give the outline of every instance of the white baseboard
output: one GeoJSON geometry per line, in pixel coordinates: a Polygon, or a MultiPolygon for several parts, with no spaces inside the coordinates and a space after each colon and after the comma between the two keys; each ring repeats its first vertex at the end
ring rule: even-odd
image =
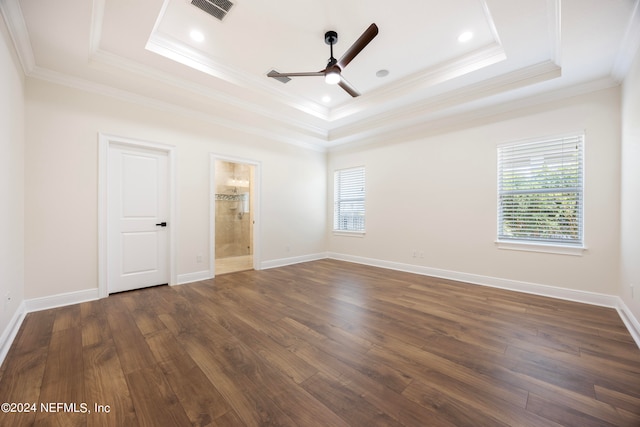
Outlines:
{"type": "Polygon", "coordinates": [[[622,299],[618,297],[616,297],[618,301],[617,310],[623,322],[629,331],[636,344],[640,347],[640,323],[637,318],[633,315],[632,311],[628,308],[622,299]]]}
{"type": "Polygon", "coordinates": [[[280,267],[305,262],[313,261],[328,258],[328,253],[321,253],[306,255],[287,258],[277,259],[276,260],[264,261],[260,263],[260,269],[268,269],[280,267]]]}
{"type": "Polygon", "coordinates": [[[617,310],[622,320],[640,349],[640,323],[624,303],[618,296],[590,292],[514,280],[472,274],[388,261],[330,252],[327,257],[329,258],[412,273],[429,276],[515,291],[594,305],[613,308],[617,310]]]}
{"type": "Polygon", "coordinates": [[[99,299],[99,292],[98,288],[84,290],[37,298],[25,300],[25,305],[27,313],[65,306],[99,299]]]}
{"type": "Polygon", "coordinates": [[[0,365],[2,364],[18,332],[27,313],[24,302],[22,302],[12,317],[9,323],[4,331],[0,337],[0,365]]]}
{"type": "Polygon", "coordinates": [[[99,292],[97,288],[85,290],[25,300],[20,305],[7,327],[0,338],[0,364],[3,362],[20,328],[25,317],[28,313],[80,303],[93,300],[99,299],[99,292]]]}
{"type": "Polygon", "coordinates": [[[189,273],[181,274],[177,276],[177,284],[180,285],[198,281],[210,279],[212,278],[211,272],[208,270],[204,270],[202,271],[189,273]]]}

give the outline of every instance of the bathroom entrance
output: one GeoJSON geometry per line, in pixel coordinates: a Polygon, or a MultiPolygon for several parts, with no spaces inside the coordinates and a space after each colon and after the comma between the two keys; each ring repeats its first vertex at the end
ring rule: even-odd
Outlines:
{"type": "Polygon", "coordinates": [[[214,167],[214,178],[215,192],[214,196],[215,210],[215,275],[252,269],[254,264],[253,236],[254,224],[254,216],[255,166],[251,164],[216,159],[214,167]]]}

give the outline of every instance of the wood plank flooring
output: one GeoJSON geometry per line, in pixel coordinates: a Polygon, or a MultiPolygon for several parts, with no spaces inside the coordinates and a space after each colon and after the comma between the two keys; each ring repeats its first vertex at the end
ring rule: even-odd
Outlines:
{"type": "Polygon", "coordinates": [[[368,426],[640,426],[640,352],[614,310],[337,261],[323,260],[268,270],[239,272],[196,283],[173,287],[166,286],[113,295],[106,299],[28,314],[0,371],[0,402],[13,402],[21,412],[0,413],[0,426],[58,425],[65,426],[368,426]],[[27,413],[24,404],[34,404],[27,413]]]}

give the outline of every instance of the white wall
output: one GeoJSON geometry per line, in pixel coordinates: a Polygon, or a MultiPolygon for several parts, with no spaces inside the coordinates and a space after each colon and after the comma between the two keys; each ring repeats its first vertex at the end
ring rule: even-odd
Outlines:
{"type": "Polygon", "coordinates": [[[610,295],[618,294],[620,137],[620,101],[619,88],[613,88],[559,101],[508,113],[470,125],[462,121],[458,129],[444,134],[417,136],[412,141],[357,149],[332,151],[329,156],[329,181],[335,169],[365,164],[367,185],[366,202],[366,234],[363,238],[328,235],[329,249],[331,253],[365,258],[485,277],[532,283],[610,295]],[[558,255],[498,249],[495,245],[497,217],[496,148],[499,143],[585,130],[586,136],[585,238],[588,249],[583,256],[558,255]]]}
{"type": "Polygon", "coordinates": [[[0,191],[0,335],[6,331],[23,300],[24,280],[24,155],[24,109],[23,96],[24,86],[23,75],[4,22],[0,18],[0,191]],[[7,293],[10,293],[11,300],[7,303],[7,293]]]}
{"type": "Polygon", "coordinates": [[[325,249],[326,175],[326,155],[275,141],[248,135],[187,117],[33,79],[26,79],[26,163],[25,227],[26,295],[28,299],[97,288],[97,244],[98,132],[177,146],[178,202],[178,221],[177,274],[181,275],[209,270],[209,152],[261,162],[261,254],[263,262],[284,258],[323,253],[325,249]],[[204,263],[197,263],[196,257],[203,253],[204,263]]]}
{"type": "Polygon", "coordinates": [[[640,51],[637,52],[634,63],[623,84],[622,97],[622,154],[621,197],[621,288],[619,292],[626,305],[633,313],[636,319],[640,319],[640,51]],[[630,286],[632,283],[634,287],[633,297],[630,286]]]}

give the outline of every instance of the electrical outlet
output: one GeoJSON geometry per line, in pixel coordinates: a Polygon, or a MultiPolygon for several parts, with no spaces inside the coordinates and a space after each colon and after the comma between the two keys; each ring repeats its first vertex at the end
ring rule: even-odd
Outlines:
{"type": "Polygon", "coordinates": [[[634,284],[630,284],[630,288],[631,294],[632,299],[634,299],[634,284]]]}
{"type": "Polygon", "coordinates": [[[196,262],[198,263],[202,263],[203,261],[203,256],[202,254],[198,254],[196,257],[196,262]]]}

